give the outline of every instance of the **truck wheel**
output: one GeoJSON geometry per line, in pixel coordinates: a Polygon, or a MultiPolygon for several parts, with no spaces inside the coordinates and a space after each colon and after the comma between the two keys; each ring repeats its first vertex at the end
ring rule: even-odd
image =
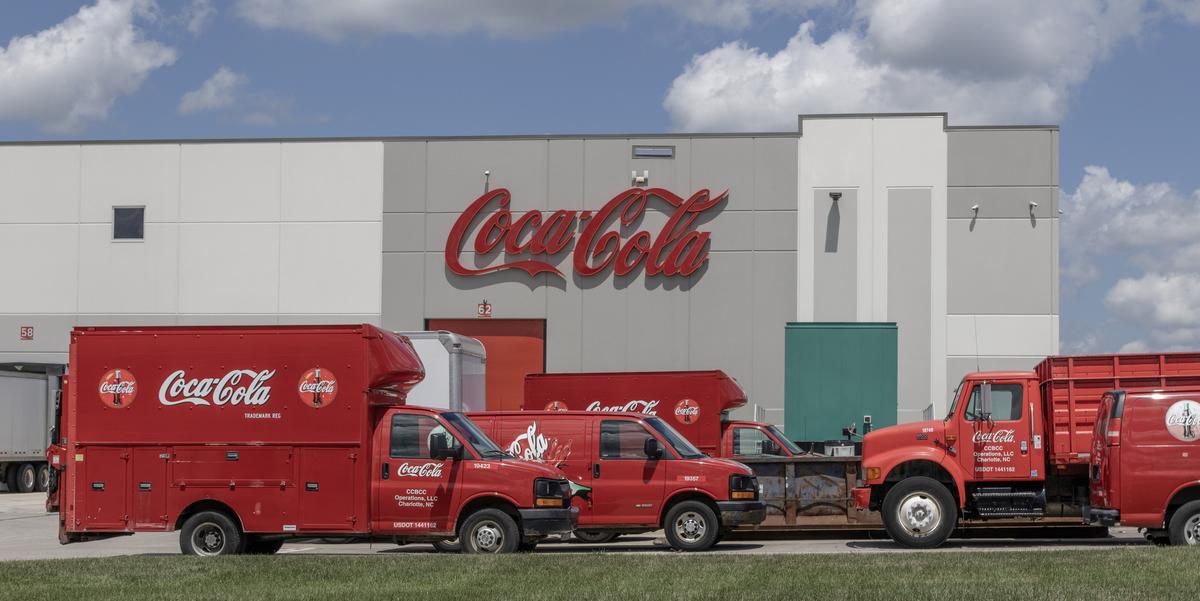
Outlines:
{"type": "Polygon", "coordinates": [[[908,548],[933,548],[939,546],[947,540],[955,528],[957,519],[957,508],[953,497],[943,484],[930,478],[917,476],[905,479],[893,486],[884,499],[881,516],[888,534],[897,543],[908,548]]]}
{"type": "Polygon", "coordinates": [[[465,553],[490,553],[494,554],[515,552],[521,541],[521,534],[515,520],[500,509],[481,509],[469,516],[461,528],[459,540],[465,553]]]}
{"type": "Polygon", "coordinates": [[[518,551],[525,553],[536,551],[535,550],[539,542],[521,542],[518,546],[518,551]]]}
{"type": "Polygon", "coordinates": [[[577,530],[573,532],[573,537],[579,542],[590,544],[602,544],[611,542],[619,536],[620,533],[588,530],[577,530]]]}
{"type": "Polygon", "coordinates": [[[0,467],[0,480],[5,485],[8,492],[16,492],[17,484],[17,466],[13,464],[2,464],[0,467]]]}
{"type": "Polygon", "coordinates": [[[256,536],[248,538],[244,553],[254,555],[269,555],[277,553],[281,548],[285,542],[283,538],[269,539],[265,539],[256,536]]]}
{"type": "Polygon", "coordinates": [[[1182,505],[1173,515],[1170,521],[1168,529],[1169,538],[1172,545],[1195,545],[1200,544],[1200,501],[1193,501],[1182,505]]]}
{"type": "Polygon", "coordinates": [[[48,464],[42,464],[38,470],[37,477],[36,492],[46,492],[49,490],[50,482],[50,469],[48,464]]]}
{"type": "Polygon", "coordinates": [[[697,501],[684,501],[675,505],[668,511],[663,525],[667,541],[672,548],[682,551],[700,551],[707,550],[715,544],[721,528],[717,515],[707,504],[697,501]]]}
{"type": "Polygon", "coordinates": [[[242,550],[243,535],[237,525],[224,513],[213,511],[204,511],[191,516],[184,524],[181,530],[180,541],[181,550],[184,554],[206,556],[229,555],[238,553],[242,550]]]}
{"type": "Polygon", "coordinates": [[[460,553],[462,550],[462,546],[457,539],[448,539],[431,542],[432,545],[436,551],[444,553],[460,553]]]}
{"type": "Polygon", "coordinates": [[[26,493],[33,492],[37,484],[37,472],[33,464],[26,463],[21,465],[17,470],[17,492],[26,493]]]}

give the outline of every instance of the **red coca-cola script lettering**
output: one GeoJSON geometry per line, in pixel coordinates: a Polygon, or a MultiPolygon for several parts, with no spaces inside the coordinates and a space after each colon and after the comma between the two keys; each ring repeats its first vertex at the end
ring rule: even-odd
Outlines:
{"type": "Polygon", "coordinates": [[[564,251],[576,237],[577,224],[584,224],[573,251],[573,266],[576,273],[585,277],[596,275],[611,267],[615,275],[626,275],[644,265],[647,275],[688,276],[700,269],[708,259],[710,232],[692,229],[701,214],[723,202],[728,197],[728,190],[714,197],[708,189],[701,189],[686,199],[662,188],[631,188],[615,196],[598,211],[557,210],[545,216],[539,211],[529,211],[514,220],[510,209],[511,195],[509,189],[499,188],[484,194],[470,204],[453,225],[446,242],[445,259],[449,269],[458,275],[473,276],[509,269],[523,270],[531,276],[547,272],[566,277],[556,266],[538,257],[550,257],[564,251]],[[642,229],[622,240],[620,229],[639,222],[652,198],[665,202],[672,211],[665,225],[655,235],[642,229]],[[471,268],[462,264],[460,256],[472,225],[482,219],[471,249],[480,257],[501,249],[509,255],[529,256],[479,268],[471,268]]]}

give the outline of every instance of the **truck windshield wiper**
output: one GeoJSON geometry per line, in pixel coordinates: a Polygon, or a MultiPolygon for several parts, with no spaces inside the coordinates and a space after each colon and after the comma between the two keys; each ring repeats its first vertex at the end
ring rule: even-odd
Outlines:
{"type": "Polygon", "coordinates": [[[508,454],[502,451],[496,450],[487,450],[481,452],[481,456],[485,458],[492,457],[498,457],[502,458],[508,456],[508,454]]]}

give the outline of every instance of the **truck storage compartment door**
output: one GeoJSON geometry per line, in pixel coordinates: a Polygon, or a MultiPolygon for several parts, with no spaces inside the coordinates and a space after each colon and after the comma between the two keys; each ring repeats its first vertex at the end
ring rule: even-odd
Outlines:
{"type": "Polygon", "coordinates": [[[77,450],[77,455],[83,455],[83,462],[76,461],[79,471],[77,484],[81,508],[75,514],[83,516],[83,522],[76,525],[76,530],[95,531],[124,531],[128,529],[127,476],[129,449],[121,447],[86,447],[77,450]]]}
{"type": "Polygon", "coordinates": [[[361,493],[354,483],[357,466],[357,456],[353,448],[302,448],[299,452],[300,462],[299,499],[300,531],[328,531],[345,532],[354,530],[358,519],[355,513],[356,499],[361,493]]]}
{"type": "Polygon", "coordinates": [[[166,500],[167,483],[166,478],[167,463],[170,456],[165,447],[138,447],[132,451],[132,467],[133,477],[129,487],[132,499],[134,528],[146,530],[167,529],[166,500]]]}

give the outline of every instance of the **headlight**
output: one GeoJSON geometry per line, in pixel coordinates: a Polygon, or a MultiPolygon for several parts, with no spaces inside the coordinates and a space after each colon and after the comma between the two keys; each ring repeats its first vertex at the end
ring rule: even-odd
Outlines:
{"type": "Polygon", "coordinates": [[[571,496],[569,483],[564,480],[555,480],[541,478],[534,480],[534,505],[537,507],[553,507],[560,508],[569,505],[571,496]]]}
{"type": "Polygon", "coordinates": [[[756,477],[740,474],[734,474],[729,477],[730,500],[756,500],[758,497],[758,485],[756,477]]]}

